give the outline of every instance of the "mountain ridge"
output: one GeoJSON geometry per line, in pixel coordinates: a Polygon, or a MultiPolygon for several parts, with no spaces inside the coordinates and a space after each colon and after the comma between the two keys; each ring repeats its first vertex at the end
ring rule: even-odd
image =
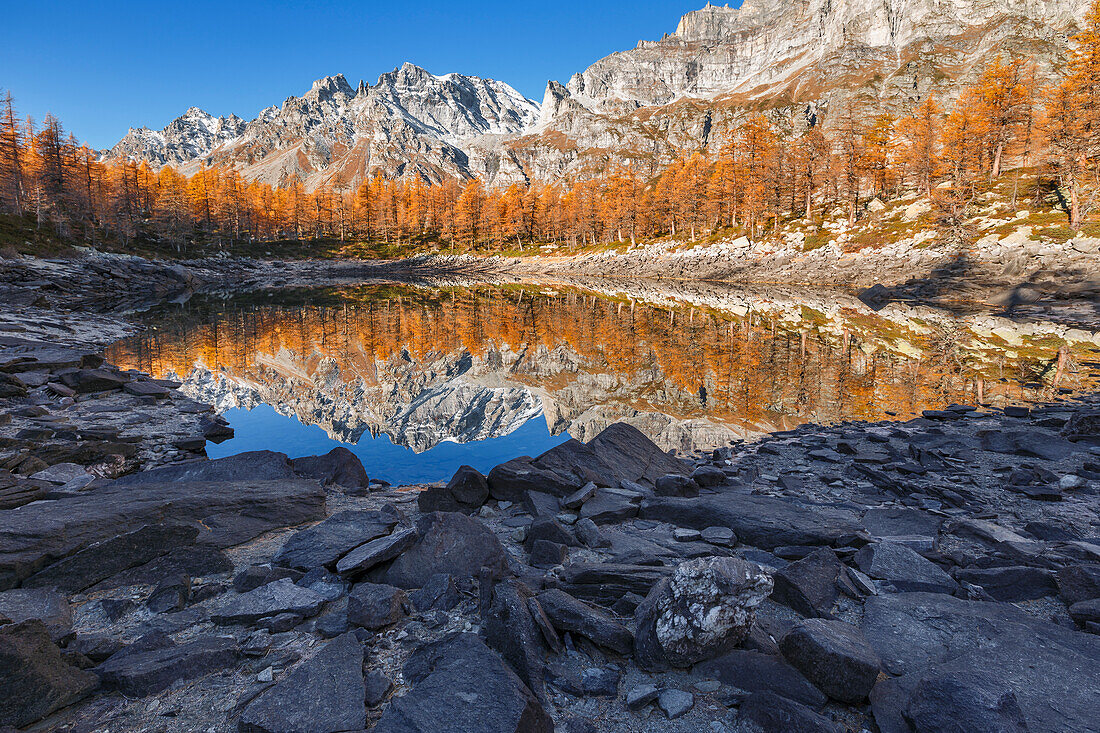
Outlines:
{"type": "Polygon", "coordinates": [[[188,174],[210,163],[237,168],[245,178],[282,186],[296,177],[310,190],[323,185],[349,189],[378,172],[386,177],[417,176],[429,182],[478,176],[491,185],[583,176],[618,163],[642,163],[651,176],[685,150],[714,149],[751,109],[766,109],[782,127],[795,130],[815,124],[833,103],[855,96],[898,107],[932,94],[950,99],[961,82],[972,80],[981,62],[1000,52],[1033,57],[1041,76],[1050,77],[1087,8],[1087,0],[802,0],[747,0],[738,8],[708,5],[683,15],[674,32],[599,59],[564,83],[548,81],[541,104],[526,98],[504,82],[459,74],[434,75],[409,62],[355,89],[339,74],[315,81],[309,92],[262,111],[253,121],[198,115],[180,117],[162,131],[133,130],[105,156],[179,165],[188,174]]]}

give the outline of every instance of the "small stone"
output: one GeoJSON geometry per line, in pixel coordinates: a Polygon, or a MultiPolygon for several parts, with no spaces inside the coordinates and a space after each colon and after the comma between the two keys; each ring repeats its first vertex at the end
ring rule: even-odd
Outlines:
{"type": "Polygon", "coordinates": [[[1066,491],[1081,488],[1084,484],[1084,480],[1079,476],[1070,474],[1062,477],[1059,481],[1059,489],[1066,491]]]}
{"type": "Polygon", "coordinates": [[[595,495],[597,488],[596,483],[589,482],[580,489],[561,500],[560,504],[562,508],[575,510],[580,508],[584,503],[595,495]]]}
{"type": "Polygon", "coordinates": [[[348,623],[372,630],[380,629],[398,622],[407,614],[409,603],[406,593],[400,589],[389,585],[369,583],[360,583],[353,588],[348,601],[348,623]]]}
{"type": "Polygon", "coordinates": [[[700,533],[700,537],[705,542],[719,546],[728,547],[733,547],[736,543],[736,537],[734,531],[726,527],[715,526],[703,529],[700,533]]]}
{"type": "Polygon", "coordinates": [[[670,720],[678,718],[684,715],[691,710],[694,704],[694,697],[691,693],[672,688],[668,688],[660,692],[658,699],[658,705],[665,713],[670,720]]]}
{"type": "Polygon", "coordinates": [[[589,668],[583,671],[581,677],[581,689],[587,695],[601,697],[615,697],[618,693],[618,686],[621,674],[618,670],[608,667],[603,668],[589,668]]]}
{"type": "Polygon", "coordinates": [[[269,666],[258,673],[256,678],[258,682],[264,682],[262,683],[272,682],[274,678],[273,668],[269,666]]]}
{"type": "Polygon", "coordinates": [[[697,530],[681,528],[676,528],[673,532],[674,539],[680,542],[693,542],[701,539],[701,533],[697,530]]]}
{"type": "Polygon", "coordinates": [[[658,698],[659,691],[655,684],[646,683],[636,686],[628,691],[625,699],[627,707],[632,710],[638,710],[658,698]]]}
{"type": "Polygon", "coordinates": [[[721,687],[721,683],[716,680],[701,680],[694,683],[693,686],[699,692],[706,694],[717,692],[721,687]]]}
{"type": "Polygon", "coordinates": [[[365,700],[367,707],[372,707],[378,705],[383,702],[392,690],[394,686],[392,680],[384,674],[376,670],[371,670],[364,675],[365,700]]]}

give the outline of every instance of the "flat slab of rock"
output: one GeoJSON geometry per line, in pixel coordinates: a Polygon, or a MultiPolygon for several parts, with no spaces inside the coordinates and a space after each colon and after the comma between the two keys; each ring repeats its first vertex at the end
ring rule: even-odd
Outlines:
{"type": "Polygon", "coordinates": [[[823,707],[827,701],[826,695],[810,682],[797,670],[779,657],[750,650],[735,650],[722,656],[695,665],[692,672],[697,676],[716,679],[726,685],[750,692],[771,692],[815,709],[823,707]]]}
{"type": "Polygon", "coordinates": [[[410,656],[403,670],[405,679],[413,688],[403,696],[392,699],[372,733],[450,733],[454,731],[477,731],[481,733],[554,733],[554,724],[535,696],[503,661],[478,638],[471,634],[456,634],[420,648],[410,656]]]}
{"type": "Polygon", "coordinates": [[[564,566],[559,573],[562,582],[560,587],[570,595],[585,601],[609,608],[627,593],[632,593],[644,597],[657,582],[672,573],[671,567],[612,563],[571,563],[564,566]]]}
{"type": "Polygon", "coordinates": [[[56,641],[69,634],[72,628],[72,615],[68,598],[50,589],[14,589],[0,592],[0,617],[5,617],[12,622],[19,623],[34,619],[41,621],[47,628],[52,638],[56,641]]]}
{"type": "Polygon", "coordinates": [[[416,543],[418,537],[415,529],[410,528],[397,531],[390,535],[373,540],[358,547],[342,557],[336,564],[336,570],[341,575],[353,578],[369,570],[378,565],[393,559],[416,543]]]}
{"type": "Polygon", "coordinates": [[[633,644],[633,634],[624,626],[603,612],[573,597],[559,589],[551,589],[539,593],[537,598],[545,613],[555,628],[561,631],[569,631],[589,639],[596,644],[624,655],[630,654],[633,644]]]}
{"type": "Polygon", "coordinates": [[[315,482],[296,479],[269,481],[147,483],[137,492],[132,486],[113,483],[91,492],[46,502],[38,502],[7,511],[0,529],[0,590],[13,587],[36,572],[93,544],[151,525],[167,523],[193,523],[199,527],[198,542],[219,548],[239,544],[271,529],[319,519],[324,515],[324,492],[315,482]]]}
{"type": "Polygon", "coordinates": [[[863,547],[855,556],[855,561],[861,571],[873,578],[888,582],[900,592],[927,592],[952,593],[957,586],[956,582],[946,573],[936,565],[905,545],[895,542],[884,541],[863,547]]]}
{"type": "Polygon", "coordinates": [[[105,688],[119,691],[130,697],[143,697],[163,691],[177,681],[193,679],[230,666],[235,663],[239,655],[237,644],[232,638],[218,637],[208,637],[173,646],[145,651],[131,652],[124,650],[114,655],[96,669],[102,684],[105,688]]]}
{"type": "Polygon", "coordinates": [[[314,616],[326,601],[324,596],[310,589],[296,585],[290,578],[283,578],[224,601],[211,612],[211,620],[217,624],[248,624],[263,618],[289,613],[304,617],[314,616]]]}
{"type": "Polygon", "coordinates": [[[773,497],[736,493],[726,493],[714,497],[698,498],[659,497],[642,502],[639,517],[666,522],[682,527],[701,530],[714,526],[723,526],[732,530],[740,541],[758,548],[768,550],[787,545],[823,545],[842,546],[850,544],[862,528],[855,513],[837,509],[803,504],[773,497]]]}
{"type": "Polygon", "coordinates": [[[304,571],[319,567],[335,568],[339,559],[352,550],[372,540],[388,535],[398,521],[393,513],[373,510],[348,510],[339,512],[312,527],[298,531],[288,539],[273,560],[276,564],[304,571]]]}
{"type": "Polygon", "coordinates": [[[53,564],[24,580],[23,587],[52,587],[71,593],[75,593],[132,568],[149,562],[176,549],[192,545],[200,533],[197,527],[177,524],[152,524],[91,545],[53,564]]]}
{"type": "Polygon", "coordinates": [[[241,733],[330,733],[360,730],[366,727],[366,693],[362,668],[364,655],[362,646],[353,633],[346,633],[330,641],[316,654],[296,666],[287,676],[247,705],[239,718],[238,729],[241,733]]]}
{"type": "Polygon", "coordinates": [[[920,730],[1056,731],[1062,733],[1096,729],[1097,691],[1100,687],[1100,638],[1034,619],[1008,604],[962,600],[940,594],[911,593],[871,599],[863,631],[873,646],[889,655],[889,667],[907,672],[902,677],[877,683],[872,695],[872,708],[882,730],[897,730],[897,721],[910,721],[920,730]]]}
{"type": "Polygon", "coordinates": [[[131,486],[175,482],[213,482],[264,481],[295,478],[295,474],[286,454],[272,451],[251,451],[219,459],[207,461],[203,460],[161,467],[122,477],[115,482],[118,486],[131,486]]]}
{"type": "Polygon", "coordinates": [[[0,626],[0,726],[22,727],[39,720],[54,711],[82,699],[99,685],[95,674],[81,670],[67,663],[44,625],[38,620],[0,626]]]}

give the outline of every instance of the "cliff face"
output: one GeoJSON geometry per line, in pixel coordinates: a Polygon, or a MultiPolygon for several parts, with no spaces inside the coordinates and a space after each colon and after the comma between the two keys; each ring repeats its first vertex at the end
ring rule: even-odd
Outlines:
{"type": "Polygon", "coordinates": [[[963,83],[975,78],[982,63],[1000,53],[1035,59],[1040,79],[1049,75],[1065,54],[1067,35],[1075,30],[1087,7],[1087,0],[748,0],[739,8],[711,6],[683,15],[674,33],[601,59],[565,83],[549,82],[537,125],[510,146],[531,177],[552,177],[565,173],[585,173],[618,161],[632,161],[642,173],[654,173],[684,150],[717,149],[750,110],[765,110],[779,126],[796,131],[827,117],[829,108],[850,96],[883,101],[901,110],[931,92],[949,100],[963,83]]]}

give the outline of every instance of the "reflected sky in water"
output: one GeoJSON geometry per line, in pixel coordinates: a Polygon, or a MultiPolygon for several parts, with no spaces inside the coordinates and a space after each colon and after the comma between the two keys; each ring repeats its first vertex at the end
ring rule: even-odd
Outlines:
{"type": "Polygon", "coordinates": [[[297,418],[281,415],[268,405],[259,405],[251,409],[233,408],[222,414],[235,429],[235,437],[220,444],[207,443],[207,453],[210,458],[219,458],[255,450],[276,450],[288,454],[291,458],[326,453],[337,445],[343,445],[357,455],[367,469],[369,477],[381,479],[396,485],[431,482],[448,479],[461,465],[470,465],[485,474],[496,465],[520,455],[535,456],[569,439],[567,434],[551,435],[544,418],[537,416],[507,435],[464,444],[445,441],[419,454],[407,447],[395,445],[385,433],[376,437],[366,433],[357,444],[346,444],[332,440],[320,426],[302,424],[297,418]]]}

